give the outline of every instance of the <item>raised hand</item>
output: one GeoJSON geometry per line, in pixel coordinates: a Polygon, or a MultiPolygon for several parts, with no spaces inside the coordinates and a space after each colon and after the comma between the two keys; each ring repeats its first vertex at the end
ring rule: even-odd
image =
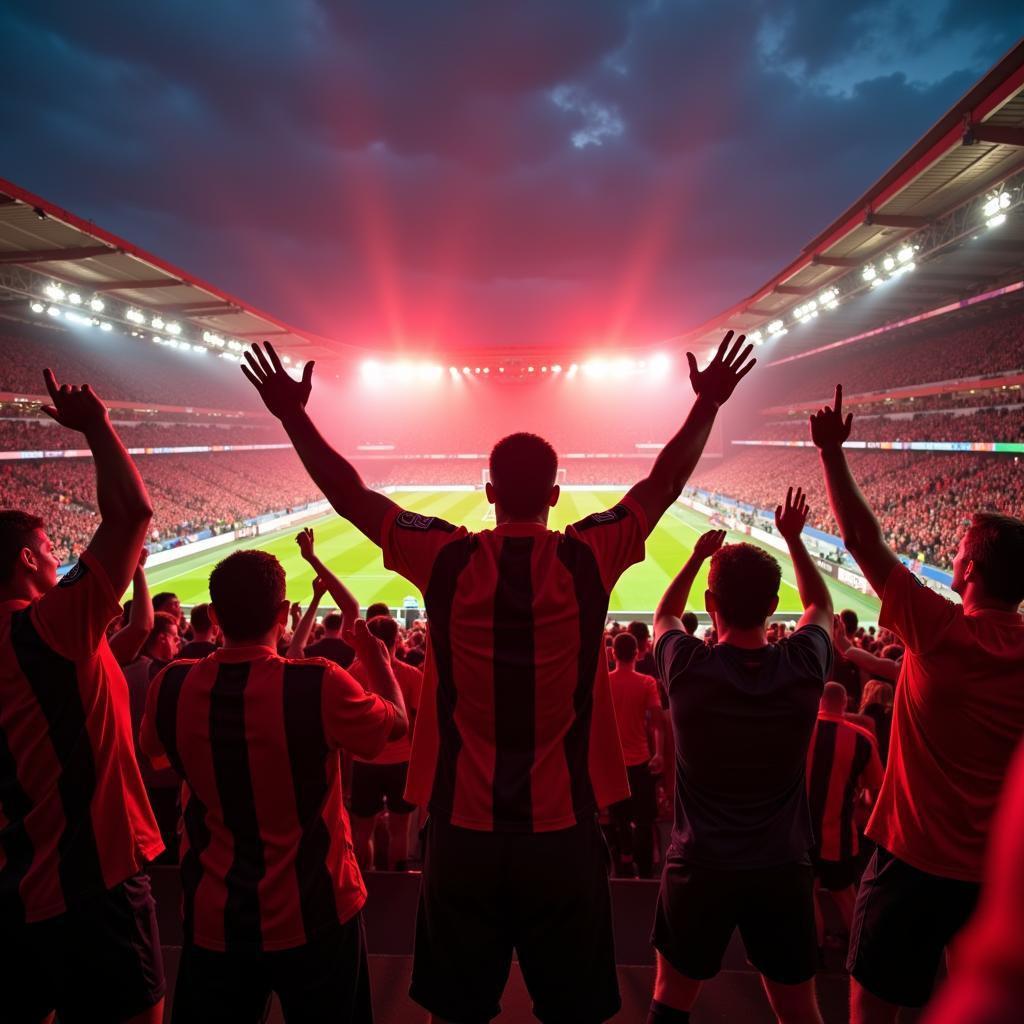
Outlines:
{"type": "Polygon", "coordinates": [[[255,343],[245,354],[246,365],[241,366],[242,371],[256,388],[267,409],[280,420],[304,409],[310,393],[314,361],[304,364],[301,381],[296,381],[285,371],[271,343],[264,341],[265,352],[255,343]]]}
{"type": "Polygon", "coordinates": [[[308,561],[314,556],[314,529],[306,527],[297,534],[295,539],[303,559],[308,561]]]}
{"type": "Polygon", "coordinates": [[[733,338],[733,331],[729,330],[725,335],[716,354],[704,371],[699,370],[695,356],[691,352],[686,353],[691,384],[698,397],[707,399],[719,405],[724,404],[732,394],[737,384],[756,365],[756,358],[746,362],[753,346],[749,344],[744,347],[745,335],[739,335],[729,350],[729,345],[733,338]]]}
{"type": "Polygon", "coordinates": [[[355,651],[357,658],[365,664],[374,660],[384,664],[389,664],[389,655],[387,647],[384,642],[369,632],[365,620],[361,618],[356,618],[350,627],[346,626],[342,632],[342,639],[355,651]]]}
{"type": "Polygon", "coordinates": [[[698,538],[693,549],[693,556],[702,561],[706,560],[722,547],[726,536],[726,531],[717,529],[706,532],[698,538]]]}
{"type": "Polygon", "coordinates": [[[322,577],[318,576],[314,578],[312,588],[314,601],[319,602],[327,591],[327,585],[325,580],[322,577]]]}
{"type": "Polygon", "coordinates": [[[797,488],[795,496],[792,487],[788,487],[785,505],[778,505],[775,511],[775,523],[779,533],[788,543],[799,538],[807,519],[809,510],[806,503],[806,498],[801,488],[797,488]]]}
{"type": "Polygon", "coordinates": [[[59,385],[51,369],[47,368],[43,370],[44,381],[53,404],[41,406],[42,411],[63,426],[84,433],[90,429],[106,422],[108,410],[87,383],[79,387],[68,385],[59,385]]]}
{"type": "Polygon", "coordinates": [[[821,450],[840,448],[849,437],[852,425],[852,412],[843,419],[842,406],[842,385],[836,385],[834,403],[834,407],[826,406],[809,418],[812,441],[821,450]]]}
{"type": "Polygon", "coordinates": [[[833,615],[832,633],[833,643],[836,650],[841,654],[845,653],[852,645],[846,632],[845,627],[839,615],[833,615]]]}

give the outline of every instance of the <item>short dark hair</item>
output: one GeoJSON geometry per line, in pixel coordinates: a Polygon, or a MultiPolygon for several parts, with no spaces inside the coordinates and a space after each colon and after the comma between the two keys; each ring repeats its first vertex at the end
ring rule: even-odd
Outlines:
{"type": "Polygon", "coordinates": [[[170,604],[172,600],[177,600],[178,598],[176,594],[172,592],[161,592],[153,596],[152,601],[155,611],[162,611],[166,605],[170,604]]]}
{"type": "Polygon", "coordinates": [[[336,631],[342,628],[343,622],[343,616],[337,612],[329,612],[324,616],[323,625],[325,630],[336,631]]]}
{"type": "Polygon", "coordinates": [[[210,575],[209,588],[212,603],[222,631],[229,640],[243,641],[263,636],[272,628],[277,618],[280,606],[286,595],[285,573],[278,559],[268,552],[250,549],[237,551],[219,562],[210,575]]]}
{"type": "Polygon", "coordinates": [[[682,616],[681,621],[685,632],[692,636],[696,633],[699,623],[698,617],[695,613],[687,611],[682,616]]]}
{"type": "Polygon", "coordinates": [[[781,580],[781,568],[777,560],[762,548],[744,542],[722,546],[712,557],[708,578],[708,589],[714,594],[718,611],[726,623],[737,628],[750,628],[762,625],[771,612],[773,603],[778,594],[781,580]]]}
{"type": "Polygon", "coordinates": [[[154,623],[149,633],[143,646],[143,652],[147,651],[158,637],[165,633],[170,633],[172,629],[176,629],[178,625],[178,619],[170,613],[159,611],[154,613],[154,623]]]}
{"type": "Polygon", "coordinates": [[[193,606],[190,615],[190,622],[194,630],[201,632],[206,632],[210,630],[212,624],[209,614],[209,603],[201,603],[193,606]]]}
{"type": "Polygon", "coordinates": [[[852,636],[857,632],[859,622],[857,614],[853,609],[844,609],[839,612],[839,617],[848,636],[852,636]]]}
{"type": "Polygon", "coordinates": [[[366,610],[366,621],[381,616],[391,616],[390,610],[386,603],[382,602],[373,602],[366,610]]]}
{"type": "Polygon", "coordinates": [[[646,623],[641,621],[633,621],[628,624],[627,629],[629,634],[636,640],[638,647],[647,643],[650,639],[650,630],[646,623]]]}
{"type": "Polygon", "coordinates": [[[964,557],[974,562],[987,593],[1001,601],[1017,605],[1024,599],[1024,521],[1015,517],[993,512],[976,512],[965,536],[964,557]]]}
{"type": "Polygon", "coordinates": [[[541,513],[549,504],[551,492],[557,478],[558,461],[556,451],[546,440],[532,433],[519,432],[509,435],[497,442],[491,452],[489,462],[490,480],[497,500],[503,511],[514,517],[532,517],[541,513]]]}
{"type": "Polygon", "coordinates": [[[613,644],[613,651],[616,662],[622,662],[629,663],[634,662],[637,656],[638,646],[636,639],[629,631],[621,632],[614,637],[613,644]]]}
{"type": "Polygon", "coordinates": [[[31,546],[32,535],[35,531],[44,529],[44,520],[33,514],[19,510],[0,510],[0,580],[5,582],[11,579],[22,550],[31,546]]]}
{"type": "Polygon", "coordinates": [[[389,615],[375,616],[367,620],[367,628],[370,633],[385,643],[390,649],[396,643],[399,627],[397,621],[389,615]]]}

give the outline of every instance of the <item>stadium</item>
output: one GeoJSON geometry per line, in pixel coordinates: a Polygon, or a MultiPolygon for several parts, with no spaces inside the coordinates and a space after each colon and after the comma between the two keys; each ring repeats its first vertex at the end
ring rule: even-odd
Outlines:
{"type": "MultiPolygon", "coordinates": [[[[1002,58],[877,180],[749,296],[654,346],[613,342],[388,348],[313,333],[264,310],[259,295],[238,297],[33,191],[33,182],[0,181],[0,505],[31,510],[44,520],[64,575],[76,565],[100,521],[92,454],[77,434],[49,417],[41,367],[53,367],[62,381],[91,383],[140,472],[153,505],[144,572],[150,591],[175,593],[186,611],[210,601],[210,572],[230,554],[254,548],[274,554],[285,570],[288,600],[307,608],[315,575],[295,545],[299,529],[313,528],[318,555],[352,592],[362,611],[383,602],[406,630],[427,616],[425,596],[414,582],[387,568],[380,548],[329,507],[280,424],[241,372],[249,346],[269,340],[294,379],[315,362],[309,413],[328,443],[355,467],[365,484],[413,513],[483,533],[498,525],[487,492],[491,446],[511,432],[527,431],[549,440],[560,456],[550,528],[560,531],[613,507],[651,468],[694,404],[686,353],[708,364],[728,330],[745,335],[758,362],[738,404],[725,407],[685,488],[647,540],[644,559],[621,574],[608,603],[608,639],[628,622],[652,623],[658,603],[706,530],[724,529],[727,543],[748,542],[776,557],[783,573],[774,620],[795,626],[804,609],[797,572],[774,516],[789,487],[803,487],[811,510],[802,537],[837,610],[849,609],[863,628],[880,629],[881,595],[848,549],[833,515],[808,421],[842,383],[854,430],[846,446],[849,465],[892,550],[923,586],[953,601],[956,547],[978,509],[1020,517],[1024,501],[1024,41],[1002,58]]],[[[726,1020],[768,1020],[756,975],[732,946],[730,979],[711,982],[706,999],[726,1020]]],[[[392,986],[406,986],[409,937],[377,921],[370,928],[371,961],[392,986]]],[[[639,970],[631,1010],[644,1008],[651,969],[646,936],[617,934],[620,971],[639,970]]],[[[834,955],[817,985],[826,1021],[845,1019],[848,980],[834,955]]],[[[375,879],[369,895],[411,921],[418,897],[411,881],[375,879]]],[[[648,931],[649,893],[638,897],[617,891],[616,918],[648,931]]],[[[688,606],[706,629],[707,564],[696,577],[688,606]]],[[[177,882],[164,881],[163,895],[178,898],[177,882]]],[[[518,972],[518,1007],[529,1012],[518,972]]]]}

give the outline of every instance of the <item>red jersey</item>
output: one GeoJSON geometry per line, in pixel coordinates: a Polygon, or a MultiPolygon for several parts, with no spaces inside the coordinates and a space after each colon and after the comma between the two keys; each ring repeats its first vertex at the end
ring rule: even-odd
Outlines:
{"type": "Polygon", "coordinates": [[[647,763],[651,758],[647,728],[648,713],[661,713],[661,704],[656,680],[650,676],[641,674],[630,668],[620,668],[611,672],[609,677],[612,700],[625,764],[629,767],[647,763]]]}
{"type": "MultiPolygon", "coordinates": [[[[402,694],[411,724],[419,704],[423,675],[422,671],[393,657],[390,664],[402,694]]],[[[375,764],[386,765],[405,763],[409,761],[411,753],[411,739],[412,725],[410,729],[399,739],[388,742],[381,753],[371,761],[375,764]]],[[[360,660],[355,660],[348,670],[356,680],[365,686],[367,681],[366,669],[360,660]]],[[[355,760],[367,760],[357,756],[355,760]]]]}
{"type": "Polygon", "coordinates": [[[75,566],[52,590],[34,601],[14,600],[0,603],[0,928],[16,921],[32,922],[54,917],[132,876],[164,849],[135,759],[127,685],[104,636],[107,625],[120,611],[118,599],[102,566],[86,551],[75,566]]]}
{"type": "Polygon", "coordinates": [[[854,816],[856,798],[863,789],[877,791],[882,783],[883,771],[874,737],[865,729],[847,720],[843,716],[820,711],[808,751],[806,777],[814,840],[814,854],[818,859],[836,862],[850,859],[859,853],[859,838],[854,816]]]}
{"type": "Polygon", "coordinates": [[[642,508],[627,497],[617,507],[591,516],[559,533],[537,523],[509,523],[475,534],[435,518],[397,509],[385,522],[381,539],[385,565],[401,574],[423,592],[428,619],[429,639],[421,705],[414,734],[405,799],[466,828],[499,831],[547,831],[565,828],[630,794],[610,697],[603,633],[611,590],[624,569],[643,558],[647,526],[642,508]]]}
{"type": "Polygon", "coordinates": [[[867,829],[869,837],[915,868],[944,877],[973,882],[981,881],[986,838],[1012,754],[1024,731],[1024,619],[1019,613],[983,609],[972,614],[924,586],[910,571],[900,565],[892,570],[885,586],[879,624],[897,633],[906,647],[895,695],[890,752],[879,798],[867,829]]]}
{"type": "Polygon", "coordinates": [[[183,780],[182,795],[184,827],[181,856],[185,936],[199,947],[220,951],[265,951],[297,947],[349,920],[365,903],[366,890],[353,854],[347,815],[342,803],[339,748],[372,757],[382,749],[394,724],[395,706],[363,689],[346,671],[324,659],[284,659],[267,646],[223,648],[201,661],[175,661],[165,668],[150,686],[140,740],[143,751],[157,762],[166,759],[183,780]]]}

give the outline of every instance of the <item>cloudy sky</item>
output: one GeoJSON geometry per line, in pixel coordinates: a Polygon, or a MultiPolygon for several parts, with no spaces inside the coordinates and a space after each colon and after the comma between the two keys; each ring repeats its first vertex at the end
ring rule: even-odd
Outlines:
{"type": "Polygon", "coordinates": [[[353,344],[426,350],[463,344],[652,343],[680,333],[754,290],[870,185],[1024,34],[1024,3],[986,0],[779,0],[773,3],[696,0],[375,0],[342,3],[312,0],[5,1],[0,10],[4,57],[0,98],[0,174],[297,325],[353,344]]]}

